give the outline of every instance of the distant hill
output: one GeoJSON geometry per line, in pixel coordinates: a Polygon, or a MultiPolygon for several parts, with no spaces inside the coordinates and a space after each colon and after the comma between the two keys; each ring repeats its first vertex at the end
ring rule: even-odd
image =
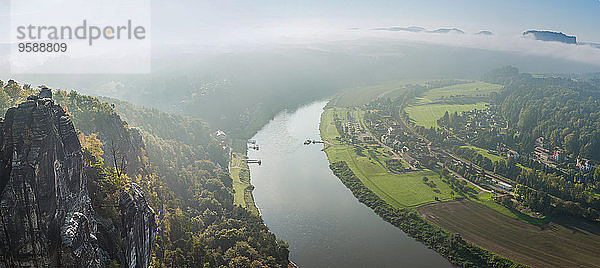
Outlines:
{"type": "Polygon", "coordinates": [[[456,28],[441,28],[443,29],[438,29],[430,31],[428,32],[431,33],[455,33],[464,34],[464,31],[461,30],[456,28]]]}
{"type": "Polygon", "coordinates": [[[584,42],[580,42],[577,44],[582,45],[587,45],[595,48],[599,48],[600,50],[600,43],[584,42]]]}
{"type": "Polygon", "coordinates": [[[523,36],[528,37],[532,37],[536,40],[545,41],[551,41],[564,43],[571,44],[577,44],[577,41],[575,36],[569,36],[561,32],[545,31],[533,30],[529,30],[525,32],[524,31],[523,36]]]}
{"type": "Polygon", "coordinates": [[[474,35],[486,35],[490,36],[493,35],[493,32],[485,30],[483,31],[478,32],[474,35]]]}
{"type": "Polygon", "coordinates": [[[376,30],[393,31],[401,31],[416,32],[420,32],[425,31],[425,28],[416,26],[413,26],[409,27],[390,27],[376,28],[372,30],[376,30]]]}

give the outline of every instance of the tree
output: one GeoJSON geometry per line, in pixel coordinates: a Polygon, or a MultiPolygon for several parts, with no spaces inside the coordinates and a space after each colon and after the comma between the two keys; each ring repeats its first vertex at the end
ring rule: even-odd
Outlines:
{"type": "Polygon", "coordinates": [[[120,145],[116,144],[112,138],[110,142],[109,152],[112,158],[114,166],[115,171],[118,178],[119,178],[126,172],[127,164],[126,154],[120,147],[120,145]]]}

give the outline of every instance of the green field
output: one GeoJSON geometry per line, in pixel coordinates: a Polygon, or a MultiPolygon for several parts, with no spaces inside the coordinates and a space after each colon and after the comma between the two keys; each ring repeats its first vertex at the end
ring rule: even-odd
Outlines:
{"type": "Polygon", "coordinates": [[[404,109],[408,114],[411,119],[414,120],[417,125],[422,126],[426,128],[434,127],[438,127],[437,120],[441,118],[447,110],[449,113],[469,111],[474,109],[481,110],[485,109],[485,103],[482,102],[474,104],[430,104],[415,106],[411,106],[404,109]]]}
{"type": "Polygon", "coordinates": [[[394,174],[388,171],[383,163],[387,158],[383,155],[384,149],[366,149],[364,157],[357,155],[354,149],[354,145],[349,145],[334,141],[339,135],[333,123],[334,113],[336,110],[340,116],[346,113],[344,109],[337,109],[328,109],[323,112],[320,125],[321,137],[334,145],[328,147],[325,151],[330,162],[345,161],[351,169],[359,178],[363,184],[388,203],[393,206],[398,208],[413,207],[429,203],[438,202],[434,199],[437,197],[439,201],[449,200],[454,197],[453,192],[446,183],[441,180],[439,174],[432,171],[414,171],[402,174],[394,174]],[[435,184],[435,188],[424,183],[423,177],[427,177],[431,185],[435,184]]]}
{"type": "Polygon", "coordinates": [[[423,84],[426,80],[404,80],[400,81],[392,81],[377,85],[371,86],[360,87],[344,91],[340,93],[332,100],[328,103],[328,107],[347,107],[364,105],[380,97],[388,97],[392,99],[401,95],[404,94],[407,85],[423,84]]]}
{"type": "Polygon", "coordinates": [[[490,93],[499,91],[502,86],[483,82],[473,82],[471,83],[461,84],[450,86],[432,89],[427,91],[420,96],[417,100],[417,104],[427,104],[444,100],[458,99],[469,98],[486,98],[490,93]]]}
{"type": "Polygon", "coordinates": [[[463,84],[431,89],[421,94],[415,101],[413,106],[405,108],[405,110],[416,125],[423,126],[426,128],[434,127],[438,127],[437,120],[443,116],[446,111],[450,113],[469,111],[474,109],[481,110],[485,109],[486,105],[485,101],[490,93],[499,91],[502,86],[483,82],[472,82],[463,84]]]}
{"type": "Polygon", "coordinates": [[[255,205],[252,193],[253,187],[250,181],[250,175],[248,165],[243,160],[242,162],[243,156],[238,153],[233,153],[230,170],[230,174],[232,178],[233,182],[234,194],[234,204],[241,206],[247,209],[258,216],[258,209],[255,205]]]}
{"type": "Polygon", "coordinates": [[[479,154],[489,159],[493,162],[504,161],[505,159],[504,157],[490,153],[488,150],[473,146],[463,146],[461,147],[465,147],[475,151],[479,154]]]}
{"type": "Polygon", "coordinates": [[[462,201],[460,202],[448,202],[423,206],[418,208],[421,215],[429,221],[449,231],[458,233],[464,238],[476,244],[508,258],[533,267],[600,267],[600,225],[578,220],[553,222],[542,226],[537,226],[520,221],[497,212],[481,204],[470,201],[462,201]]]}

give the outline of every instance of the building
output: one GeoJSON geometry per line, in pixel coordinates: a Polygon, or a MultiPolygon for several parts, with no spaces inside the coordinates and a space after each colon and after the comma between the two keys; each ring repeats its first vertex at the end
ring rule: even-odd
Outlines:
{"type": "Polygon", "coordinates": [[[497,185],[498,187],[507,191],[513,191],[513,186],[507,183],[501,182],[502,181],[497,181],[497,185]]]}
{"type": "Polygon", "coordinates": [[[519,153],[514,150],[508,150],[507,155],[507,157],[513,157],[514,159],[518,159],[520,155],[519,154],[519,153]]]}
{"type": "Polygon", "coordinates": [[[577,158],[577,161],[576,166],[580,168],[581,170],[588,171],[593,169],[593,166],[588,159],[582,158],[577,158]]]}
{"type": "Polygon", "coordinates": [[[227,138],[227,136],[225,132],[221,130],[217,130],[213,135],[215,139],[217,139],[219,141],[225,141],[227,138]]]}

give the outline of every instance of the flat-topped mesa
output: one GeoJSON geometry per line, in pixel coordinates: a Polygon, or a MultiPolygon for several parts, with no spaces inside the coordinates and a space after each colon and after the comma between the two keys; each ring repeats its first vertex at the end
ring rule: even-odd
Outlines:
{"type": "MultiPolygon", "coordinates": [[[[109,261],[117,260],[121,265],[132,267],[142,267],[148,265],[155,232],[154,213],[145,202],[135,202],[139,206],[127,207],[127,215],[132,222],[145,223],[134,228],[144,228],[125,238],[127,243],[122,246],[118,243],[106,243],[106,239],[115,235],[105,232],[111,228],[93,210],[87,190],[87,184],[81,145],[70,117],[63,108],[45,95],[41,94],[21,103],[16,107],[9,108],[4,119],[0,119],[0,231],[0,267],[105,267],[109,261]],[[123,255],[133,251],[138,252],[133,260],[123,255]],[[143,237],[135,237],[143,231],[143,237]]],[[[120,229],[126,228],[131,229],[130,225],[121,226],[121,222],[112,224],[120,229]]]]}

